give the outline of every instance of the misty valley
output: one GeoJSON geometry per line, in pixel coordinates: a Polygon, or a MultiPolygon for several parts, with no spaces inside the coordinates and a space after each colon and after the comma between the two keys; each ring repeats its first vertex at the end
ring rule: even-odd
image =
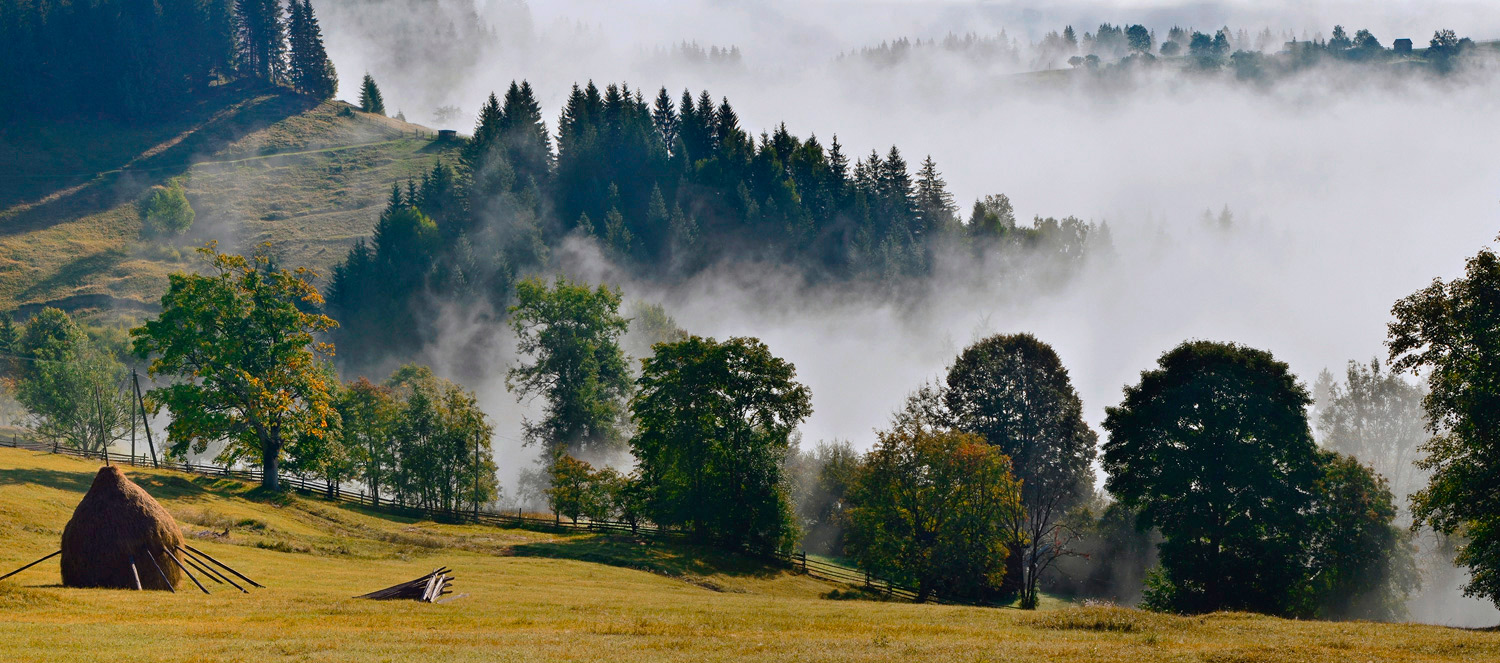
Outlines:
{"type": "Polygon", "coordinates": [[[1023,656],[1122,661],[1500,661],[1500,265],[1491,120],[1500,104],[1500,10],[1455,0],[1419,7],[1310,3],[900,2],[397,0],[0,0],[0,539],[0,660],[412,660],[1004,660],[1023,656]]]}

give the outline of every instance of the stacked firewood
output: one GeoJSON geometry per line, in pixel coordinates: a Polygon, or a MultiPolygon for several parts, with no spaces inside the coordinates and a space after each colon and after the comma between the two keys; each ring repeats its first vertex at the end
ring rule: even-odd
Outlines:
{"type": "Polygon", "coordinates": [[[443,567],[419,578],[360,596],[354,598],[377,600],[413,600],[432,603],[443,603],[460,597],[439,600],[442,596],[450,593],[454,579],[449,568],[443,567]]]}

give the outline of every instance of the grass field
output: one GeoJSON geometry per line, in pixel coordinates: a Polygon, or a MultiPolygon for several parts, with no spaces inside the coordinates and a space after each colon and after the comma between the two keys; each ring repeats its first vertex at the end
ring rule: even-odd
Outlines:
{"type": "Polygon", "coordinates": [[[0,129],[0,310],[21,306],[30,311],[48,304],[74,310],[149,310],[165,289],[167,274],[199,265],[192,248],[212,238],[231,250],[245,251],[270,241],[288,266],[312,266],[325,276],[356,239],[370,234],[392,182],[418,177],[442,157],[451,160],[454,146],[433,141],[429,130],[392,119],[356,112],[342,102],[317,103],[282,90],[227,85],[173,118],[145,125],[104,122],[27,123],[0,129]],[[180,180],[197,214],[193,230],[174,241],[142,240],[136,203],[150,186],[180,180]]]}
{"type": "MultiPolygon", "coordinates": [[[[859,592],[714,551],[617,538],[416,522],[302,497],[267,498],[241,483],[133,468],[128,473],[172,512],[194,544],[270,587],[244,595],[222,585],[206,597],[188,585],[175,593],[61,589],[54,560],[0,583],[0,661],[610,661],[1044,661],[1500,661],[1500,633],[1415,625],[1299,622],[1242,614],[1172,617],[1119,608],[1068,607],[1031,613],[1016,610],[843,599],[859,592]],[[461,599],[440,605],[356,600],[349,597],[409,579],[443,565],[453,567],[461,599]]],[[[0,572],[56,549],[62,528],[98,466],[85,460],[0,448],[0,572]]]]}

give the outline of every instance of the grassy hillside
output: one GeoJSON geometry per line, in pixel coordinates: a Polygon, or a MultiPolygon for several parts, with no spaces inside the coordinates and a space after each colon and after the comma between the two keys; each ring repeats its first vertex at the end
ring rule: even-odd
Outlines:
{"type": "MultiPolygon", "coordinates": [[[[175,593],[61,589],[55,560],[0,583],[0,660],[11,661],[584,661],[1007,661],[1500,661],[1500,634],[1429,626],[1299,622],[1241,614],[1178,618],[1115,608],[1070,608],[1039,612],[837,599],[850,590],[727,555],[633,540],[415,522],[300,497],[267,498],[240,483],[135,468],[127,472],[172,512],[194,544],[270,586],[247,595],[221,589],[206,597],[190,587],[175,593]],[[462,598],[442,605],[354,600],[348,597],[419,576],[442,564],[454,568],[462,598]]],[[[0,570],[6,571],[56,548],[62,527],[96,471],[93,462],[0,448],[0,570]]]]}
{"type": "Polygon", "coordinates": [[[149,309],[165,288],[167,274],[199,264],[191,249],[210,239],[240,251],[270,241],[289,265],[314,267],[325,274],[355,240],[370,233],[392,182],[419,176],[441,158],[450,158],[455,146],[431,140],[432,131],[392,119],[360,113],[341,102],[316,103],[283,90],[232,85],[219,90],[173,120],[146,127],[108,122],[31,123],[0,128],[0,254],[0,309],[58,304],[71,309],[149,309]],[[198,216],[192,232],[171,242],[142,240],[136,202],[151,185],[181,181],[198,216]]]}

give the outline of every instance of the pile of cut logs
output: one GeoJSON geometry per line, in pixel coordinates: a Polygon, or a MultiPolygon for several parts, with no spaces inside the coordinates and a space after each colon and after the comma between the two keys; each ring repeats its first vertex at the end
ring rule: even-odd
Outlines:
{"type": "Polygon", "coordinates": [[[451,586],[454,579],[453,575],[447,575],[452,571],[447,567],[443,567],[417,579],[356,597],[360,599],[383,600],[413,600],[432,603],[443,603],[465,596],[461,595],[439,600],[442,596],[451,592],[451,586]]]}

